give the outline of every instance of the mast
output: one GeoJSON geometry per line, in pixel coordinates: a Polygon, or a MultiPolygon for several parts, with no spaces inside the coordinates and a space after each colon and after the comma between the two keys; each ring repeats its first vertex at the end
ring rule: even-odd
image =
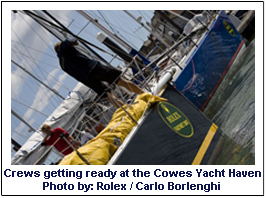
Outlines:
{"type": "Polygon", "coordinates": [[[20,68],[36,80],[50,90],[58,96],[64,100],[65,98],[56,91],[47,85],[37,78],[24,68],[14,61],[12,59],[11,62],[20,68]]]}
{"type": "Polygon", "coordinates": [[[123,11],[125,12],[131,17],[135,20],[141,25],[143,26],[141,27],[143,27],[154,36],[168,48],[171,46],[167,44],[157,33],[153,32],[148,28],[141,22],[139,21],[131,14],[126,10],[123,11]]]}

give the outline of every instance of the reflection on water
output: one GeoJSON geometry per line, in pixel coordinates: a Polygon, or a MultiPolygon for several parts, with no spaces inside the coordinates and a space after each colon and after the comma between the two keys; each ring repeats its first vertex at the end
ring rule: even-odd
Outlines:
{"type": "Polygon", "coordinates": [[[223,147],[216,163],[219,164],[255,164],[255,87],[255,40],[253,40],[244,52],[235,62],[231,67],[222,83],[204,112],[206,116],[219,126],[226,135],[223,147]]]}

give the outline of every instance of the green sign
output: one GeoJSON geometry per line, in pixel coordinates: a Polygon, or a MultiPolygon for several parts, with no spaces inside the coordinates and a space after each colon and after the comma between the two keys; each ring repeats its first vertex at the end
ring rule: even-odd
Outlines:
{"type": "Polygon", "coordinates": [[[192,136],[194,132],[193,126],[186,116],[184,115],[182,111],[181,111],[176,107],[169,103],[165,102],[159,102],[157,106],[157,107],[159,114],[166,124],[174,131],[181,136],[184,137],[188,138],[192,136]]]}

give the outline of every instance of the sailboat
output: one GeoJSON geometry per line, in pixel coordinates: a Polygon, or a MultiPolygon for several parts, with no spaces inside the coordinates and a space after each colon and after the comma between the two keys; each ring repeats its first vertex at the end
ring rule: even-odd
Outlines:
{"type": "MultiPolygon", "coordinates": [[[[180,37],[170,46],[162,39],[156,38],[165,46],[165,50],[152,60],[148,62],[137,53],[133,54],[134,58],[122,69],[128,74],[128,70],[135,69],[135,74],[126,77],[142,86],[149,94],[137,96],[118,88],[113,91],[124,100],[130,99],[131,103],[117,110],[105,100],[99,99],[92,90],[79,83],[59,107],[44,122],[54,127],[61,127],[65,129],[76,138],[80,138],[80,132],[87,126],[93,129],[100,123],[104,123],[106,127],[97,137],[67,156],[59,155],[60,164],[212,164],[217,156],[222,140],[222,133],[217,126],[206,118],[202,113],[235,59],[243,47],[244,42],[224,11],[214,12],[205,11],[186,20],[180,32],[176,31],[180,37]],[[117,121],[122,118],[126,122],[119,121],[119,126],[114,125],[118,131],[113,132],[114,126],[110,121],[117,121]],[[122,124],[131,121],[130,127],[122,124]],[[120,136],[125,127],[129,130],[120,136]],[[137,114],[135,110],[142,113],[136,117],[132,116],[137,114]],[[144,106],[140,105],[143,101],[147,103],[144,106]],[[87,159],[80,158],[80,154],[87,159]]],[[[38,129],[27,141],[12,158],[11,164],[43,164],[53,148],[39,146],[44,136],[38,129]]],[[[62,30],[73,36],[65,27],[58,25],[54,28],[49,21],[42,22],[41,17],[35,13],[28,13],[30,16],[52,31],[62,40],[62,30]]],[[[84,47],[88,42],[78,37],[84,46],[81,50],[85,51],[84,47]]],[[[120,48],[116,53],[122,57],[121,52],[120,48]]],[[[125,56],[132,57],[132,51],[125,56]]],[[[151,35],[158,36],[157,32],[151,35]]]]}

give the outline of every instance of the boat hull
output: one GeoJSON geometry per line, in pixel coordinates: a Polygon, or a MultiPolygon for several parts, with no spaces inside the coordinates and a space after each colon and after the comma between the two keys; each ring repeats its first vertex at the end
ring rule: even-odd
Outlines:
{"type": "Polygon", "coordinates": [[[194,51],[192,52],[190,56],[187,60],[184,68],[178,77],[174,81],[174,85],[176,89],[183,93],[185,97],[191,101],[195,106],[203,111],[212,97],[226,74],[236,57],[244,43],[244,42],[240,35],[229,19],[224,11],[221,11],[216,19],[212,23],[209,28],[209,31],[205,33],[205,34],[194,51]]]}
{"type": "Polygon", "coordinates": [[[167,102],[161,102],[157,103],[147,116],[144,121],[129,139],[124,141],[128,144],[121,145],[119,149],[115,154],[109,164],[124,165],[201,165],[214,164],[220,151],[223,137],[222,131],[213,123],[179,92],[170,85],[168,85],[165,89],[161,97],[167,99],[167,102]]]}

